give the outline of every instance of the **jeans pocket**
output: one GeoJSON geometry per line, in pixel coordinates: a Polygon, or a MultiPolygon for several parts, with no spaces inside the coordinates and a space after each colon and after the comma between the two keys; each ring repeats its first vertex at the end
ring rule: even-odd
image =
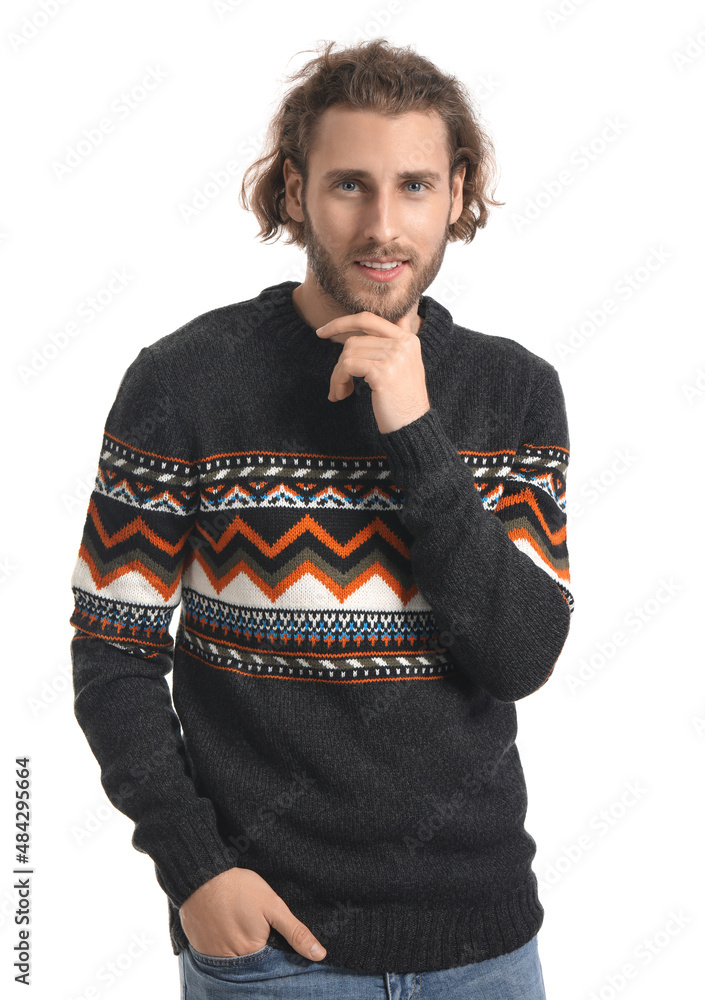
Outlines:
{"type": "Polygon", "coordinates": [[[189,943],[188,948],[193,958],[197,963],[211,968],[222,969],[236,968],[245,965],[245,966],[261,960],[274,950],[271,946],[266,945],[256,951],[238,956],[220,957],[207,955],[198,951],[189,943]]]}

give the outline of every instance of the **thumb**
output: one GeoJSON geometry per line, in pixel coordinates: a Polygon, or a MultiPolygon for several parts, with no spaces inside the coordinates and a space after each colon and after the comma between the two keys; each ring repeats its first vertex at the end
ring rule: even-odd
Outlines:
{"type": "Polygon", "coordinates": [[[295,916],[281,897],[280,897],[270,913],[265,913],[266,919],[292,946],[297,952],[307,959],[320,960],[326,956],[326,950],[304,923],[295,916]]]}

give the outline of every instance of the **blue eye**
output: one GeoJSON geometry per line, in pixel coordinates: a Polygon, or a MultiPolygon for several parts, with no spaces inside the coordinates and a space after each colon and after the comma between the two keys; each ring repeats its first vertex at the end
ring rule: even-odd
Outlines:
{"type": "MultiPolygon", "coordinates": [[[[421,193],[421,189],[422,189],[428,186],[423,182],[414,181],[410,182],[407,182],[407,188],[411,185],[415,185],[420,186],[419,190],[412,191],[411,193],[421,193]]],[[[342,185],[351,185],[356,186],[357,182],[350,180],[341,181],[338,186],[342,188],[342,185]]],[[[350,188],[344,190],[350,191],[350,188]]]]}

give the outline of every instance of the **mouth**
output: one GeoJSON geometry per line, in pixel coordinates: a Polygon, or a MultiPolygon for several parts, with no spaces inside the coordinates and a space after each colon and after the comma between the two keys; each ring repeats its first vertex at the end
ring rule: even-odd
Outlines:
{"type": "Polygon", "coordinates": [[[385,259],[372,259],[355,261],[355,265],[360,272],[377,281],[388,281],[394,279],[403,272],[408,265],[408,260],[399,258],[389,258],[385,259]]]}

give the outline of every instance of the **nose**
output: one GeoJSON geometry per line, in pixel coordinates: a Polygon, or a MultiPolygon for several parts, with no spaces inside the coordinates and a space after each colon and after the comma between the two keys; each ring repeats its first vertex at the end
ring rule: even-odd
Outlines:
{"type": "Polygon", "coordinates": [[[401,228],[394,199],[394,191],[380,189],[371,194],[364,209],[363,235],[366,240],[374,242],[377,246],[384,246],[399,239],[401,228]]]}

